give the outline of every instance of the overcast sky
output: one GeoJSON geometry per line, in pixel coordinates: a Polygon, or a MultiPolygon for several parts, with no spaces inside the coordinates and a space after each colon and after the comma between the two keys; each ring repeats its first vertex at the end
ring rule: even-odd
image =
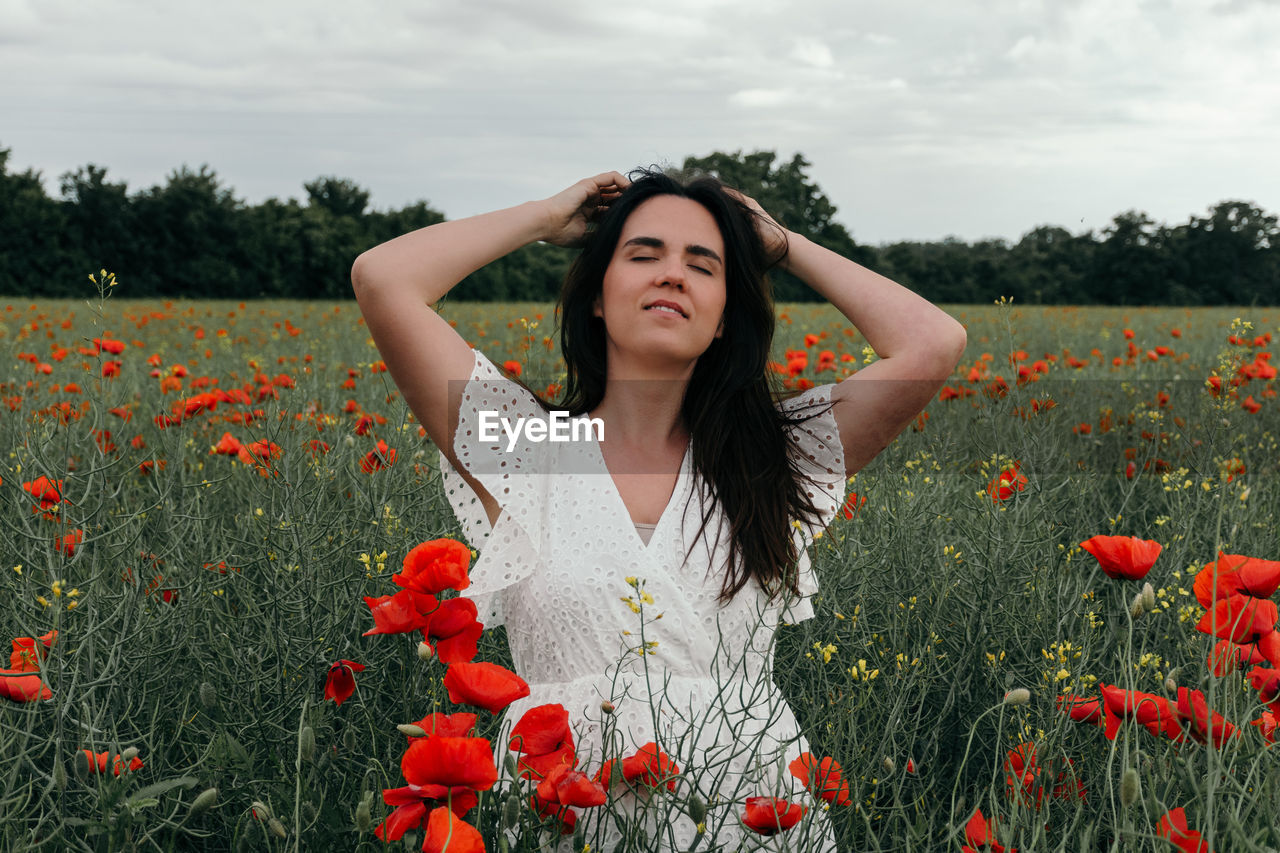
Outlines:
{"type": "Polygon", "coordinates": [[[327,0],[0,0],[0,147],[11,149],[9,172],[38,169],[55,197],[59,174],[93,162],[136,192],[162,182],[178,166],[207,164],[245,201],[306,196],[302,184],[320,175],[344,176],[372,192],[372,207],[388,210],[423,198],[452,219],[548,195],[589,174],[722,151],[773,149],[785,160],[798,151],[858,242],[1019,236],[1040,223],[1101,230],[1117,212],[1135,208],[1174,225],[1224,199],[1243,199],[1280,214],[1280,0],[784,0],[515,0],[331,2],[327,0]]]}

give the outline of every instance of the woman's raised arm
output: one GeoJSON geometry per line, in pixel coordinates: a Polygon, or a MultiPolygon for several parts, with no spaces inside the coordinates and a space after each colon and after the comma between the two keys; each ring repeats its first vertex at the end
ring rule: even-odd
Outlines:
{"type": "Polygon", "coordinates": [[[895,282],[779,226],[753,199],[737,194],[757,213],[757,227],[766,243],[780,249],[784,235],[789,250],[779,265],[805,282],[839,310],[866,339],[880,359],[838,383],[832,392],[833,414],[839,426],[848,476],[854,474],[870,461],[923,410],[951,374],[963,354],[968,339],[963,325],[922,297],[895,282]]]}
{"type": "Polygon", "coordinates": [[[443,222],[398,237],[362,253],[353,264],[351,276],[356,298],[375,343],[407,405],[433,441],[481,498],[493,523],[500,509],[491,496],[459,467],[453,453],[453,435],[456,430],[463,383],[472,373],[475,355],[464,339],[430,307],[467,275],[522,246],[539,240],[567,246],[580,242],[590,221],[627,186],[627,179],[614,171],[586,179],[550,198],[460,220],[443,222]]]}

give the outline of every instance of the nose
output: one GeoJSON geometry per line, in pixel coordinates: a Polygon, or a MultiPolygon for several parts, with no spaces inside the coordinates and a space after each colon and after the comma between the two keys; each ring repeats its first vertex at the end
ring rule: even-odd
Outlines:
{"type": "Polygon", "coordinates": [[[659,271],[659,285],[673,285],[682,291],[686,287],[687,274],[682,258],[672,258],[665,261],[659,271]]]}

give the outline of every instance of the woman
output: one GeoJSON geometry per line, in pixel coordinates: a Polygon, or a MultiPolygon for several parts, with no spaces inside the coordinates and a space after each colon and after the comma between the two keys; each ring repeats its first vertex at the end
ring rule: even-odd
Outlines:
{"type": "MultiPolygon", "coordinates": [[[[511,722],[536,705],[563,704],[577,733],[577,763],[590,770],[655,740],[686,772],[664,815],[628,797],[628,808],[642,808],[649,849],[685,848],[701,832],[704,850],[736,848],[743,800],[754,795],[791,796],[785,762],[808,748],[771,680],[771,639],[778,621],[807,619],[816,587],[804,549],[838,509],[847,477],[863,467],[925,406],[956,365],[966,342],[961,324],[910,291],[777,225],[753,200],[706,178],[686,184],[648,172],[633,182],[613,171],[583,181],[548,199],[415,231],[374,248],[356,259],[351,278],[368,327],[405,401],[441,451],[446,491],[470,541],[480,550],[469,591],[488,626],[506,622],[516,670],[531,684],[531,695],[507,709],[511,722]],[[527,422],[546,417],[550,406],[506,378],[429,307],[467,274],[534,240],[584,248],[561,293],[561,342],[568,372],[562,410],[603,425],[603,434],[565,443],[539,442],[526,433],[486,434],[481,412],[527,422]],[[774,262],[799,277],[839,309],[881,357],[849,377],[775,404],[765,371],[773,332],[773,306],[763,273],[774,262]],[[702,817],[690,794],[713,807],[702,817]]],[[[786,834],[792,849],[828,849],[831,828],[807,823],[786,834]]],[[[594,849],[619,837],[612,821],[601,821],[586,834],[594,849]]]]}

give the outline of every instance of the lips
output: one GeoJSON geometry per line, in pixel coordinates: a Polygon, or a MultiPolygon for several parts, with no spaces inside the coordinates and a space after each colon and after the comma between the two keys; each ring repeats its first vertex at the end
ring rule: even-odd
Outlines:
{"type": "Polygon", "coordinates": [[[644,307],[647,310],[663,307],[671,309],[676,312],[681,316],[687,319],[688,316],[685,310],[677,303],[667,300],[657,300],[644,307]]]}

